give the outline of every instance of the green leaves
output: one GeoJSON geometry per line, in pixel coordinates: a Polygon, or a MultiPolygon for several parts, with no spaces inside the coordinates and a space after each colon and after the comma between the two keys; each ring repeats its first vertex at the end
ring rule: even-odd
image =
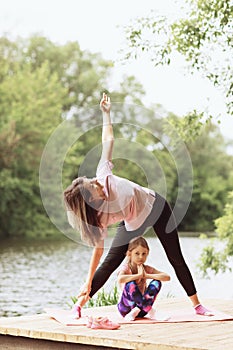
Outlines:
{"type": "MultiPolygon", "coordinates": [[[[64,183],[68,185],[77,173],[78,168],[86,154],[101,141],[101,129],[94,129],[85,134],[87,124],[89,129],[96,124],[95,115],[86,119],[85,111],[97,104],[100,98],[100,93],[107,85],[107,78],[113,62],[104,60],[101,55],[81,50],[77,42],[69,42],[64,45],[59,45],[38,34],[27,39],[19,39],[12,41],[6,38],[0,38],[0,176],[2,180],[1,195],[0,220],[2,224],[0,228],[0,236],[8,235],[13,236],[20,234],[31,235],[57,233],[56,229],[51,225],[43,207],[40,195],[39,182],[39,167],[43,150],[54,130],[69,116],[75,124],[75,128],[68,133],[71,138],[78,128],[78,134],[82,136],[68,154],[65,160],[63,177],[64,183]]],[[[125,77],[119,91],[112,94],[112,100],[122,102],[130,96],[131,102],[141,104],[141,98],[144,93],[141,85],[132,77],[125,77]]],[[[67,129],[63,133],[53,146],[53,158],[46,165],[46,175],[50,178],[56,169],[55,161],[59,155],[59,151],[67,144],[67,129]]],[[[56,211],[56,201],[60,200],[60,194],[56,190],[51,177],[47,189],[49,203],[53,216],[56,211]]],[[[124,116],[119,106],[116,117],[124,123],[124,116]]],[[[91,165],[90,173],[98,160],[98,155],[94,154],[94,160],[91,165]]],[[[135,113],[130,111],[130,121],[135,122],[135,113]]]]}
{"type": "Polygon", "coordinates": [[[221,217],[215,220],[216,230],[220,239],[229,239],[230,243],[231,243],[231,247],[228,247],[229,252],[232,256],[233,254],[233,238],[232,240],[233,234],[233,191],[232,191],[228,193],[228,200],[225,206],[224,211],[224,215],[221,217]]]}
{"type": "Polygon", "coordinates": [[[118,289],[116,285],[115,284],[111,292],[107,293],[103,289],[97,293],[97,297],[93,297],[95,298],[89,300],[86,306],[87,307],[97,307],[106,306],[115,305],[118,303],[119,299],[119,294],[118,289]]]}
{"type": "Polygon", "coordinates": [[[221,217],[215,220],[216,229],[217,237],[211,241],[210,245],[203,249],[202,253],[200,257],[200,262],[198,265],[201,270],[206,277],[210,269],[216,273],[220,272],[224,272],[231,269],[228,264],[229,258],[233,256],[233,190],[228,195],[227,202],[224,208],[224,215],[221,217]],[[219,250],[219,244],[221,248],[219,250]]]}
{"type": "Polygon", "coordinates": [[[165,133],[170,135],[172,140],[176,140],[172,133],[172,129],[168,126],[171,125],[175,128],[174,129],[179,136],[183,141],[188,143],[195,140],[200,134],[202,131],[206,122],[205,121],[204,113],[196,112],[198,111],[194,110],[193,111],[189,113],[183,117],[179,118],[178,117],[174,115],[170,115],[168,119],[167,120],[167,126],[166,128],[166,124],[164,128],[165,133]]]}
{"type": "MultiPolygon", "coordinates": [[[[46,215],[40,198],[39,183],[39,168],[41,156],[45,145],[52,131],[62,122],[64,117],[69,111],[73,104],[87,105],[96,100],[96,90],[100,90],[100,84],[106,76],[110,64],[99,56],[86,53],[81,51],[77,43],[69,43],[63,46],[59,46],[43,37],[35,36],[28,39],[17,39],[14,43],[6,38],[0,38],[0,164],[1,194],[0,221],[1,221],[0,236],[8,235],[12,236],[19,235],[56,233],[56,229],[52,227],[46,215]]],[[[47,166],[52,167],[53,163],[47,166]]]]}
{"type": "MultiPolygon", "coordinates": [[[[100,291],[99,291],[95,297],[91,298],[85,306],[86,308],[95,307],[106,306],[115,305],[118,303],[119,299],[119,292],[116,284],[115,284],[111,292],[107,293],[105,291],[103,287],[100,291]]],[[[73,304],[71,305],[68,303],[69,306],[72,307],[72,305],[76,303],[78,299],[72,295],[71,300],[73,304]]]]}
{"type": "Polygon", "coordinates": [[[208,78],[212,83],[220,88],[226,97],[226,104],[229,114],[233,114],[233,87],[232,83],[233,75],[232,65],[233,49],[232,41],[233,13],[233,6],[231,0],[187,0],[188,8],[181,19],[171,21],[163,16],[159,16],[152,12],[150,16],[137,19],[125,28],[126,37],[128,48],[125,55],[125,59],[137,59],[143,52],[147,54],[156,66],[161,65],[169,65],[174,54],[178,52],[185,58],[192,72],[198,70],[203,76],[208,78]]]}
{"type": "MultiPolygon", "coordinates": [[[[216,274],[221,271],[223,273],[230,269],[230,268],[227,267],[228,257],[225,251],[217,251],[215,247],[214,248],[214,243],[212,242],[213,243],[205,247],[201,253],[200,257],[200,261],[197,265],[199,268],[203,277],[208,277],[208,274],[210,270],[214,272],[216,274]]],[[[215,242],[216,244],[216,239],[215,242]]]]}
{"type": "Polygon", "coordinates": [[[147,17],[138,18],[130,23],[132,24],[125,27],[125,34],[127,42],[128,49],[121,51],[124,60],[134,59],[138,59],[142,53],[147,53],[152,60],[155,65],[156,66],[160,64],[170,64],[171,59],[170,56],[171,51],[169,34],[171,30],[170,26],[167,22],[165,17],[160,17],[153,13],[153,10],[151,15],[147,17]]]}

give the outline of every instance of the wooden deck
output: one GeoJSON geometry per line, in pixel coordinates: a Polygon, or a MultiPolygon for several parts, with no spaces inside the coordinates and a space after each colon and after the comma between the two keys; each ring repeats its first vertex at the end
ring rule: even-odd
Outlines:
{"type": "MultiPolygon", "coordinates": [[[[192,350],[202,349],[211,350],[233,350],[233,321],[192,322],[182,323],[133,324],[125,324],[121,325],[120,329],[111,331],[107,330],[94,330],[90,329],[85,326],[64,326],[57,322],[51,319],[45,314],[4,318],[0,318],[0,349],[15,349],[19,350],[28,349],[38,350],[55,349],[53,350],[88,349],[110,350],[117,349],[158,350],[183,350],[187,349],[192,350]]],[[[191,307],[188,299],[174,299],[159,300],[160,311],[165,312],[170,312],[179,309],[180,306],[191,307]]],[[[224,312],[233,315],[233,300],[202,300],[206,305],[224,312]]],[[[116,308],[111,306],[107,308],[116,308]]]]}

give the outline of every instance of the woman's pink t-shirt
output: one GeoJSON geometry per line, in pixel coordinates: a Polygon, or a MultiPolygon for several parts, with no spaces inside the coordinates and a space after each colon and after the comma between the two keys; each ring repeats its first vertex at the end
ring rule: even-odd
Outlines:
{"type": "MultiPolygon", "coordinates": [[[[109,161],[104,162],[99,164],[96,173],[97,180],[104,186],[104,190],[106,197],[106,199],[98,210],[101,214],[101,224],[104,229],[117,222],[124,220],[126,229],[128,231],[132,231],[138,229],[144,222],[150,213],[152,209],[155,199],[155,192],[147,188],[141,186],[124,178],[118,177],[112,173],[113,164],[109,161]]],[[[103,232],[103,237],[106,233],[103,232]]]]}

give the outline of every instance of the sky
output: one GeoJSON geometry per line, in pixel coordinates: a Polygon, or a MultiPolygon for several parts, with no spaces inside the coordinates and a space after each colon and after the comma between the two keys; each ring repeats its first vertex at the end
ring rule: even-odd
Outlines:
{"type": "Polygon", "coordinates": [[[134,75],[142,84],[146,92],[144,103],[148,106],[155,104],[162,104],[164,108],[179,115],[183,115],[194,108],[198,110],[208,109],[216,122],[221,115],[220,130],[227,139],[232,140],[232,119],[226,113],[223,95],[206,79],[197,74],[191,75],[184,69],[184,61],[178,57],[170,67],[159,67],[155,68],[146,56],[128,64],[122,65],[119,52],[125,44],[125,40],[123,28],[134,18],[149,15],[152,9],[157,13],[167,15],[170,19],[179,18],[182,14],[182,5],[184,0],[119,0],[115,1],[111,0],[9,0],[0,0],[0,35],[6,34],[11,38],[16,38],[17,36],[26,37],[36,33],[40,33],[55,42],[63,44],[69,41],[78,41],[82,50],[88,50],[92,52],[100,52],[105,59],[109,59],[115,62],[112,79],[109,83],[110,90],[117,86],[123,74],[134,75]]]}

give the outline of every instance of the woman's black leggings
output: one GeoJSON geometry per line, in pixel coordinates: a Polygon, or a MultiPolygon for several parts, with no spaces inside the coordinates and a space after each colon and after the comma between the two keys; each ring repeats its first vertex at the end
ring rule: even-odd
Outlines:
{"type": "Polygon", "coordinates": [[[116,270],[123,260],[127,251],[129,242],[132,238],[143,235],[148,227],[152,227],[157,235],[166,253],[168,259],[174,269],[178,279],[189,297],[197,293],[191,274],[182,254],[179,241],[176,222],[171,209],[167,201],[163,197],[156,193],[156,198],[151,213],[140,228],[134,231],[126,231],[124,222],[121,222],[118,227],[116,235],[113,240],[110,250],[102,263],[95,273],[92,283],[92,288],[90,294],[90,298],[103,286],[113,272],[116,270]]]}

